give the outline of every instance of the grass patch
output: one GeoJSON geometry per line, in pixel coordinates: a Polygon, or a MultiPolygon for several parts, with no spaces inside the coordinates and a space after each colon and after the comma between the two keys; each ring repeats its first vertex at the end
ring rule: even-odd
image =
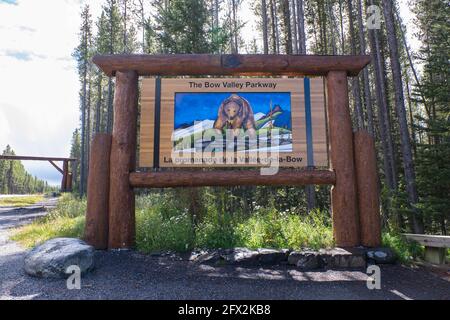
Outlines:
{"type": "Polygon", "coordinates": [[[26,247],[32,247],[49,239],[57,237],[76,237],[81,238],[83,235],[85,221],[86,199],[81,200],[74,197],[70,194],[64,194],[60,199],[56,207],[50,210],[49,214],[46,216],[38,219],[28,225],[23,226],[15,230],[11,238],[26,247]]]}
{"type": "Polygon", "coordinates": [[[39,202],[43,201],[44,197],[43,195],[26,195],[24,196],[20,196],[8,197],[0,198],[0,206],[20,207],[32,205],[39,202]]]}
{"type": "MultiPolygon", "coordinates": [[[[186,210],[182,208],[168,196],[164,194],[153,194],[148,196],[138,196],[136,203],[136,240],[137,250],[146,253],[164,250],[186,251],[196,248],[229,248],[233,247],[266,248],[288,248],[297,249],[305,247],[316,249],[334,247],[330,217],[326,212],[316,211],[304,216],[287,211],[281,212],[273,208],[257,208],[250,216],[234,215],[227,213],[220,212],[213,208],[209,208],[199,225],[193,225],[192,220],[186,210]]],[[[86,201],[75,198],[70,194],[63,194],[56,207],[46,216],[16,230],[12,239],[19,242],[23,245],[30,247],[54,237],[83,237],[85,219],[86,201]]]]}
{"type": "Polygon", "coordinates": [[[393,232],[383,232],[382,237],[382,245],[390,248],[393,250],[400,262],[406,264],[410,264],[418,257],[423,256],[424,248],[419,244],[413,241],[407,241],[405,237],[400,234],[393,232]]]}
{"type": "Polygon", "coordinates": [[[328,217],[324,212],[316,211],[307,216],[301,216],[287,212],[281,213],[273,209],[268,210],[264,209],[257,212],[249,218],[235,217],[229,214],[219,214],[214,210],[210,210],[201,223],[196,226],[192,225],[190,216],[185,212],[181,213],[167,203],[149,208],[137,210],[137,230],[136,243],[138,251],[149,252],[163,250],[187,251],[196,248],[228,248],[237,247],[260,248],[286,248],[299,249],[303,247],[307,247],[315,249],[333,247],[333,242],[331,224],[328,217]]]}

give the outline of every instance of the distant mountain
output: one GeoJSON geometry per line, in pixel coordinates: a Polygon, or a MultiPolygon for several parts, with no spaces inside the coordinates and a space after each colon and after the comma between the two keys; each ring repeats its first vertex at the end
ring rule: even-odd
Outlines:
{"type": "Polygon", "coordinates": [[[287,128],[291,128],[291,112],[289,111],[284,111],[275,119],[274,124],[274,126],[278,127],[287,128]]]}

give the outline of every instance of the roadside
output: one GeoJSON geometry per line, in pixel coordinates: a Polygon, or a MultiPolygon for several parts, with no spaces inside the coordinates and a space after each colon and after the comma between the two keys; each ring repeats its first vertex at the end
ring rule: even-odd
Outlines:
{"type": "Polygon", "coordinates": [[[43,279],[28,277],[23,270],[23,258],[27,250],[9,239],[11,227],[28,223],[35,218],[46,214],[42,207],[54,205],[56,200],[52,200],[26,209],[0,209],[0,299],[272,299],[438,299],[450,299],[450,283],[421,268],[411,268],[400,265],[391,265],[381,266],[381,290],[369,290],[366,285],[367,277],[364,270],[332,270],[303,272],[287,266],[278,266],[269,268],[225,266],[217,267],[190,263],[184,255],[147,255],[132,251],[96,251],[96,269],[81,278],[81,290],[67,290],[65,279],[43,279]]]}

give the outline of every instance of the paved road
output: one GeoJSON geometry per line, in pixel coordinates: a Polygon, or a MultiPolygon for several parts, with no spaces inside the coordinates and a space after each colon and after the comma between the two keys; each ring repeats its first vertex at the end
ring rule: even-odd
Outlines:
{"type": "Polygon", "coordinates": [[[47,214],[47,209],[51,208],[55,206],[57,202],[57,198],[47,198],[42,201],[30,206],[22,207],[16,207],[0,206],[0,230],[4,230],[26,224],[38,218],[47,214]]]}
{"type": "MultiPolygon", "coordinates": [[[[30,277],[24,274],[22,267],[25,250],[13,242],[8,240],[8,230],[0,227],[0,299],[334,299],[450,299],[450,283],[423,269],[413,269],[399,265],[383,266],[381,276],[382,290],[368,290],[366,286],[367,277],[363,270],[349,271],[339,271],[303,272],[284,266],[269,268],[213,267],[192,264],[182,257],[154,257],[137,253],[132,251],[96,252],[96,271],[83,277],[81,290],[66,290],[65,279],[39,279],[30,277]]],[[[9,214],[9,221],[23,221],[19,217],[15,220],[13,213],[3,211],[0,215],[9,214]]]]}

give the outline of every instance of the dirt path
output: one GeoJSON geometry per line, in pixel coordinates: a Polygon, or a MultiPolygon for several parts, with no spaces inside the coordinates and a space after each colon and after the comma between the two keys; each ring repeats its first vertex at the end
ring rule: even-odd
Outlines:
{"type": "Polygon", "coordinates": [[[286,266],[267,268],[217,267],[194,265],[185,259],[170,257],[154,257],[137,253],[133,251],[108,252],[102,251],[96,252],[96,269],[92,273],[82,277],[80,290],[67,290],[65,279],[39,279],[30,277],[24,274],[22,267],[25,250],[14,242],[8,240],[9,228],[15,225],[28,222],[34,217],[45,214],[37,209],[33,211],[18,211],[14,210],[0,210],[0,267],[0,299],[271,299],[446,299],[450,299],[450,283],[422,269],[413,269],[399,265],[381,266],[381,290],[369,290],[366,285],[367,276],[363,270],[347,271],[334,270],[310,272],[302,272],[286,266]]]}

